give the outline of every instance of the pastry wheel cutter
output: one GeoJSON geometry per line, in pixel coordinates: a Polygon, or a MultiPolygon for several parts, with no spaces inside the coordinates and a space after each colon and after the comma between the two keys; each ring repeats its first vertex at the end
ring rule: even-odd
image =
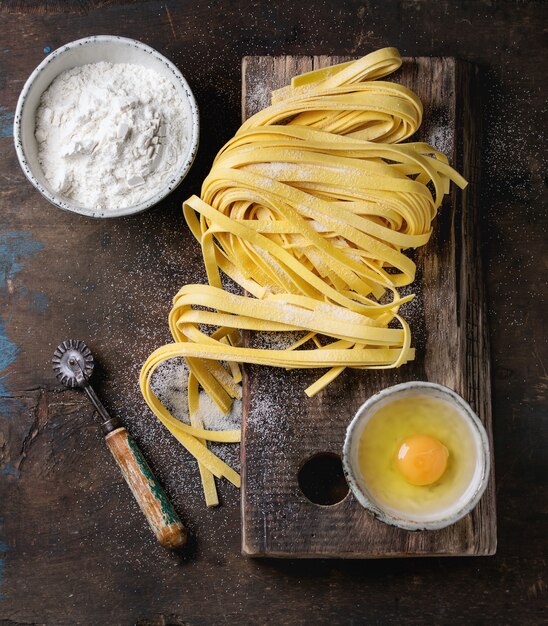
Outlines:
{"type": "Polygon", "coordinates": [[[186,530],[161,486],[151,470],[138,446],[128,432],[115,417],[110,416],[93,389],[89,382],[94,366],[92,353],[83,341],[71,339],[63,342],[56,348],[52,361],[53,369],[58,380],[68,388],[82,388],[95,408],[100,421],[105,440],[136,500],[158,540],[163,547],[174,549],[184,546],[187,539],[186,530]]]}

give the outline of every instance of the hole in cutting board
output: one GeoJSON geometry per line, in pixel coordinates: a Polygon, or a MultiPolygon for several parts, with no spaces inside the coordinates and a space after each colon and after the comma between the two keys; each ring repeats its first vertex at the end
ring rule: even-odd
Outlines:
{"type": "Polygon", "coordinates": [[[339,455],[328,452],[322,452],[314,455],[305,462],[298,473],[298,481],[300,489],[307,499],[316,504],[326,506],[337,504],[344,499],[349,492],[349,488],[344,475],[341,459],[339,455]]]}

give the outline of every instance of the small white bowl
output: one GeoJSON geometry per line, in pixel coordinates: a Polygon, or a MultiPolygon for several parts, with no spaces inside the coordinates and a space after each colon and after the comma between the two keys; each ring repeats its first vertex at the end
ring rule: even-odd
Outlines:
{"type": "Polygon", "coordinates": [[[343,469],[349,485],[358,502],[382,522],[408,530],[437,530],[453,524],[469,513],[478,503],[486,488],[490,470],[490,453],[487,435],[482,423],[469,405],[457,394],[449,388],[434,383],[414,381],[397,385],[383,390],[370,398],[360,407],[347,430],[343,451],[343,469]],[[457,411],[461,419],[465,420],[471,431],[475,445],[476,462],[473,476],[465,493],[449,510],[441,511],[438,517],[427,520],[415,519],[411,516],[401,517],[383,510],[382,505],[371,495],[358,467],[358,454],[360,438],[367,423],[382,407],[394,401],[408,397],[425,395],[431,396],[450,403],[457,411]]]}
{"type": "Polygon", "coordinates": [[[199,136],[199,115],[197,105],[191,90],[184,77],[175,65],[154,49],[136,40],[114,36],[91,36],[67,44],[57,49],[47,56],[32,73],[25,84],[19,97],[14,118],[14,139],[16,152],[23,171],[31,183],[53,204],[62,209],[92,217],[119,217],[142,212],[160,201],[179,185],[191,167],[197,151],[199,136]],[[187,147],[179,166],[171,178],[155,195],[136,205],[119,209],[99,210],[73,203],[51,189],[44,176],[38,160],[38,149],[35,137],[35,115],[43,93],[57,76],[63,72],[78,66],[98,62],[137,64],[155,71],[172,82],[188,112],[189,128],[187,147]]]}

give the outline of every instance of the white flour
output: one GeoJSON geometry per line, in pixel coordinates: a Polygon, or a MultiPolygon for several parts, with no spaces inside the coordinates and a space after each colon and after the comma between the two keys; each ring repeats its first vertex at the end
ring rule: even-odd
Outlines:
{"type": "Polygon", "coordinates": [[[186,107],[172,83],[153,70],[138,65],[101,63],[77,67],[60,74],[43,94],[36,116],[36,135],[39,160],[46,179],[54,190],[70,200],[87,208],[110,209],[132,206],[153,196],[171,177],[181,163],[188,139],[186,107]]]}
{"type": "MultiPolygon", "coordinates": [[[[161,363],[154,374],[151,383],[154,392],[171,414],[176,418],[188,424],[190,423],[187,402],[187,393],[188,369],[183,359],[179,358],[161,363]]],[[[241,424],[242,402],[235,400],[229,413],[224,415],[205,391],[201,390],[199,396],[199,412],[198,416],[203,422],[205,428],[212,430],[226,430],[239,429],[241,424]]]]}

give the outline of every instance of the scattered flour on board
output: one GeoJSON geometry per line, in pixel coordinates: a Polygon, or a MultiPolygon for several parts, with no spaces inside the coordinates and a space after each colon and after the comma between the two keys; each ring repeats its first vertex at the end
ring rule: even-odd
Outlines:
{"type": "Polygon", "coordinates": [[[451,128],[448,123],[441,123],[437,124],[432,124],[428,130],[426,142],[440,152],[444,154],[451,160],[454,147],[454,135],[451,128]]]}

